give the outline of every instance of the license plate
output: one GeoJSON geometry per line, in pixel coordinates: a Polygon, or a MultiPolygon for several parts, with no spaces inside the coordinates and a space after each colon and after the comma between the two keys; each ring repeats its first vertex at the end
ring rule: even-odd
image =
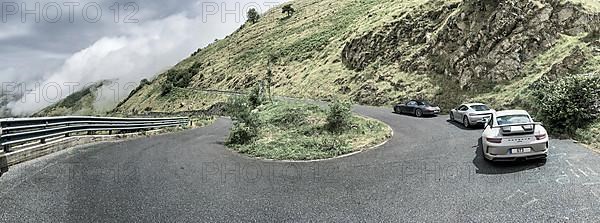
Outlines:
{"type": "Polygon", "coordinates": [[[511,139],[507,140],[510,142],[514,142],[519,143],[526,142],[530,141],[530,138],[516,138],[515,139],[511,139]]]}
{"type": "Polygon", "coordinates": [[[533,150],[530,148],[518,148],[516,149],[512,149],[511,152],[513,154],[530,153],[533,150]]]}

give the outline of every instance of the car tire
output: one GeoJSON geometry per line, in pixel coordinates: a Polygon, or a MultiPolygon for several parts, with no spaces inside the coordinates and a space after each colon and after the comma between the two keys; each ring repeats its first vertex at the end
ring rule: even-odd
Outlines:
{"type": "Polygon", "coordinates": [[[422,117],[423,115],[423,113],[421,109],[416,109],[415,112],[415,116],[418,117],[422,117]]]}
{"type": "Polygon", "coordinates": [[[450,113],[450,120],[451,122],[455,122],[454,114],[451,112],[450,113]]]}
{"type": "Polygon", "coordinates": [[[548,160],[547,156],[546,158],[539,159],[536,165],[539,167],[545,166],[547,164],[548,160]]]}
{"type": "Polygon", "coordinates": [[[398,107],[394,107],[394,113],[399,114],[400,114],[398,107]]]}
{"type": "Polygon", "coordinates": [[[464,115],[463,122],[463,126],[466,128],[470,128],[470,124],[468,118],[465,116],[464,115]]]}

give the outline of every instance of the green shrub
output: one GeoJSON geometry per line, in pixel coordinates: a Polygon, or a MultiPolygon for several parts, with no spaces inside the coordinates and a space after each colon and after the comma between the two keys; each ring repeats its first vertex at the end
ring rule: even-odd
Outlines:
{"type": "Polygon", "coordinates": [[[234,119],[241,117],[249,113],[250,113],[251,110],[248,104],[248,99],[244,96],[234,96],[229,98],[225,106],[225,111],[228,115],[234,119]]]}
{"type": "Polygon", "coordinates": [[[327,128],[330,132],[339,133],[343,132],[350,127],[352,114],[351,113],[351,104],[347,102],[336,101],[329,105],[329,109],[327,115],[327,128]]]}
{"type": "MultiPolygon", "coordinates": [[[[189,87],[189,85],[192,81],[192,79],[195,75],[199,73],[201,67],[201,63],[194,63],[193,65],[186,69],[178,70],[173,69],[166,72],[167,79],[165,85],[171,85],[171,87],[185,88],[189,87]]],[[[169,94],[167,93],[171,91],[165,91],[166,88],[163,88],[163,95],[169,94]]]]}
{"type": "Polygon", "coordinates": [[[254,140],[257,136],[258,132],[257,128],[251,126],[241,122],[236,122],[231,130],[231,131],[226,143],[228,145],[243,145],[248,144],[254,140]]]}
{"type": "Polygon", "coordinates": [[[262,88],[260,85],[256,85],[256,86],[252,88],[250,93],[248,96],[248,100],[249,104],[252,108],[253,109],[263,104],[266,100],[263,89],[262,88]]]}
{"type": "Polygon", "coordinates": [[[595,148],[600,149],[600,120],[599,120],[595,122],[595,123],[588,127],[583,129],[579,129],[577,132],[576,139],[577,139],[585,143],[590,145],[595,148]]]}
{"type": "Polygon", "coordinates": [[[597,119],[600,112],[600,76],[597,74],[583,74],[564,77],[557,80],[546,80],[531,86],[532,90],[533,102],[532,106],[538,118],[548,126],[551,132],[561,134],[565,134],[573,135],[578,128],[583,128],[587,126],[597,119]]]}
{"type": "Polygon", "coordinates": [[[226,112],[233,118],[234,124],[227,141],[227,145],[243,145],[251,142],[258,134],[258,130],[260,127],[260,122],[259,118],[257,114],[253,112],[247,97],[240,96],[230,98],[227,104],[226,108],[226,112]]]}
{"type": "Polygon", "coordinates": [[[173,84],[169,82],[162,84],[161,87],[161,96],[165,96],[171,93],[173,89],[173,84]]]}

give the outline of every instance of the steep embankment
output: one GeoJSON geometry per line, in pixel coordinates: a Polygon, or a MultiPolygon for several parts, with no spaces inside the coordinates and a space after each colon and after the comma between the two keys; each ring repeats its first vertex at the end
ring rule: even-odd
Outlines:
{"type": "Polygon", "coordinates": [[[348,98],[360,103],[376,105],[388,104],[414,97],[429,98],[447,108],[463,101],[477,98],[501,107],[512,106],[519,103],[520,92],[530,84],[543,76],[558,76],[574,73],[598,71],[600,43],[597,35],[600,28],[598,5],[595,1],[514,0],[494,1],[436,1],[414,0],[407,1],[323,0],[297,0],[292,3],[297,12],[289,18],[277,8],[267,13],[255,24],[248,23],[233,34],[202,49],[150,83],[141,87],[116,109],[122,112],[138,112],[142,110],[170,111],[174,110],[207,108],[224,97],[191,91],[188,89],[244,90],[266,78],[270,60],[273,76],[274,94],[326,99],[334,97],[348,98]]]}

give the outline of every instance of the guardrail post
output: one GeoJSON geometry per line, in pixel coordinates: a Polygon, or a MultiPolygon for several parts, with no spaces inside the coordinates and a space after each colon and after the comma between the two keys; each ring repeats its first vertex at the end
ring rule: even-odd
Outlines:
{"type": "Polygon", "coordinates": [[[4,149],[1,151],[6,153],[10,152],[10,146],[8,145],[4,145],[2,149],[4,149]]]}
{"type": "Polygon", "coordinates": [[[41,139],[40,142],[41,144],[45,144],[46,143],[46,139],[41,139]]]}
{"type": "Polygon", "coordinates": [[[2,174],[8,171],[8,164],[6,155],[4,151],[0,151],[0,176],[2,176],[2,174]]]}

